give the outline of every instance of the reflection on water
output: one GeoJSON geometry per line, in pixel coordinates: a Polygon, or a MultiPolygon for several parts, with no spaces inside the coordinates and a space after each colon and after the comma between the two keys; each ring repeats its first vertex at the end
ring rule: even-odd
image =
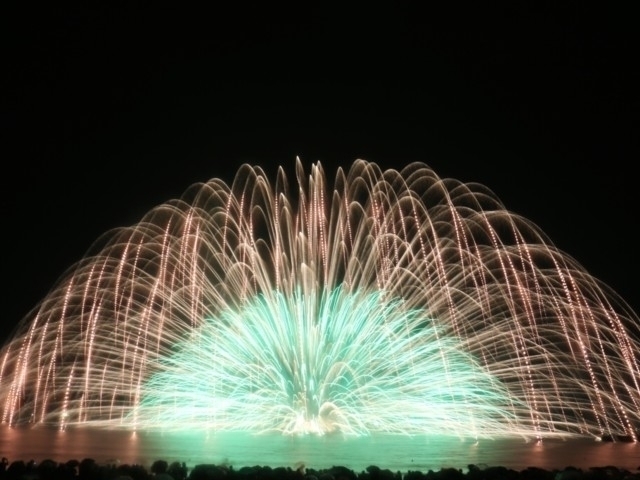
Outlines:
{"type": "Polygon", "coordinates": [[[243,433],[210,434],[198,433],[136,433],[82,429],[62,432],[44,429],[15,429],[0,427],[0,455],[12,460],[43,460],[47,458],[61,462],[73,459],[93,458],[100,463],[121,463],[149,465],[159,459],[185,462],[190,467],[200,463],[228,464],[238,468],[244,466],[289,466],[294,468],[299,464],[318,469],[341,465],[360,472],[370,465],[402,472],[413,470],[427,471],[448,467],[466,469],[468,464],[495,466],[500,465],[519,470],[532,466],[548,469],[560,469],[570,466],[584,468],[612,465],[634,471],[640,467],[640,445],[625,443],[602,443],[587,439],[566,441],[548,440],[541,444],[527,443],[522,440],[482,440],[477,442],[452,438],[380,436],[357,438],[337,436],[314,437],[254,436],[243,433]]]}

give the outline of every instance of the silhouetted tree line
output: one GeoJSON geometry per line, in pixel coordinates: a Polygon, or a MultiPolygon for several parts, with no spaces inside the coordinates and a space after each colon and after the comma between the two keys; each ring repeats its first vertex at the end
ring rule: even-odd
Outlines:
{"type": "Polygon", "coordinates": [[[559,470],[548,470],[532,467],[519,471],[502,467],[481,467],[474,465],[468,465],[467,471],[453,468],[443,468],[439,470],[396,472],[371,465],[359,473],[342,466],[336,466],[326,469],[257,466],[234,469],[231,465],[199,464],[190,469],[184,463],[178,462],[169,463],[163,460],[157,460],[149,468],[135,464],[99,464],[89,457],[81,461],[71,460],[63,463],[47,460],[38,463],[33,461],[26,462],[21,460],[10,462],[4,457],[0,465],[0,480],[260,480],[640,480],[640,466],[637,473],[612,466],[590,468],[585,470],[571,467],[559,470]]]}

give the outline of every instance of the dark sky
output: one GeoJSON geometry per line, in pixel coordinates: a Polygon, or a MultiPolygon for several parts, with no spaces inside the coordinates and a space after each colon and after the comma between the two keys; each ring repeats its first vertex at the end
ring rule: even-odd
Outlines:
{"type": "Polygon", "coordinates": [[[3,328],[5,333],[42,298],[59,275],[82,256],[97,237],[111,228],[133,224],[153,206],[180,195],[190,184],[219,176],[230,183],[239,165],[248,161],[274,173],[277,164],[292,170],[297,154],[306,163],[320,161],[332,179],[336,168],[361,157],[398,170],[410,161],[424,161],[441,176],[487,184],[510,209],[535,221],[562,248],[623,295],[637,310],[640,306],[637,234],[640,201],[636,171],[639,156],[637,26],[634,14],[618,2],[530,2],[488,6],[456,3],[447,8],[424,7],[432,2],[390,2],[384,7],[330,9],[307,1],[276,7],[268,2],[236,2],[234,8],[175,10],[132,2],[52,3],[52,7],[5,7],[2,17],[2,176],[3,328]]]}

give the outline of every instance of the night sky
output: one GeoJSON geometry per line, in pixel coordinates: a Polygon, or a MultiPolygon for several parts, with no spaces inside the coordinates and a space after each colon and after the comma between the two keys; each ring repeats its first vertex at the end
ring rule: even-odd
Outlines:
{"type": "Polygon", "coordinates": [[[44,8],[22,2],[22,7],[5,7],[2,17],[2,180],[3,335],[41,299],[66,268],[81,258],[94,240],[111,228],[134,224],[152,207],[181,195],[191,183],[219,177],[230,183],[241,163],[256,164],[273,173],[280,164],[291,173],[297,155],[308,165],[320,161],[331,180],[338,165],[346,168],[358,157],[398,170],[411,161],[425,162],[441,176],[487,184],[509,209],[535,221],[556,243],[640,310],[637,233],[640,202],[636,172],[639,155],[637,25],[635,16],[618,2],[602,2],[597,7],[581,2],[519,2],[515,5],[426,7],[430,2],[390,2],[383,8],[331,8],[305,2],[275,6],[267,2],[238,2],[220,9],[162,9],[139,2],[83,2],[93,5],[56,3],[44,8]]]}

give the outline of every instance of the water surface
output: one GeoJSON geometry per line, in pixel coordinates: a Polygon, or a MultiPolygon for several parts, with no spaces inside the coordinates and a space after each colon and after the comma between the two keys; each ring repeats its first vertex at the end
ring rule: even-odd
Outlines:
{"type": "Polygon", "coordinates": [[[157,459],[185,462],[189,467],[202,463],[228,464],[236,468],[244,466],[288,466],[295,468],[301,464],[318,469],[340,465],[359,472],[371,465],[403,472],[414,470],[426,471],[449,467],[466,470],[469,464],[484,466],[505,466],[519,471],[531,466],[548,469],[561,469],[572,466],[584,469],[611,465],[635,471],[640,467],[640,444],[597,442],[591,439],[549,440],[539,443],[515,439],[484,440],[474,441],[455,438],[411,437],[388,435],[354,438],[337,435],[320,437],[289,437],[278,435],[255,436],[244,433],[209,434],[203,433],[137,433],[83,429],[64,431],[0,427],[0,455],[12,460],[52,460],[62,462],[73,459],[93,458],[99,463],[117,463],[140,464],[148,467],[157,459]]]}

